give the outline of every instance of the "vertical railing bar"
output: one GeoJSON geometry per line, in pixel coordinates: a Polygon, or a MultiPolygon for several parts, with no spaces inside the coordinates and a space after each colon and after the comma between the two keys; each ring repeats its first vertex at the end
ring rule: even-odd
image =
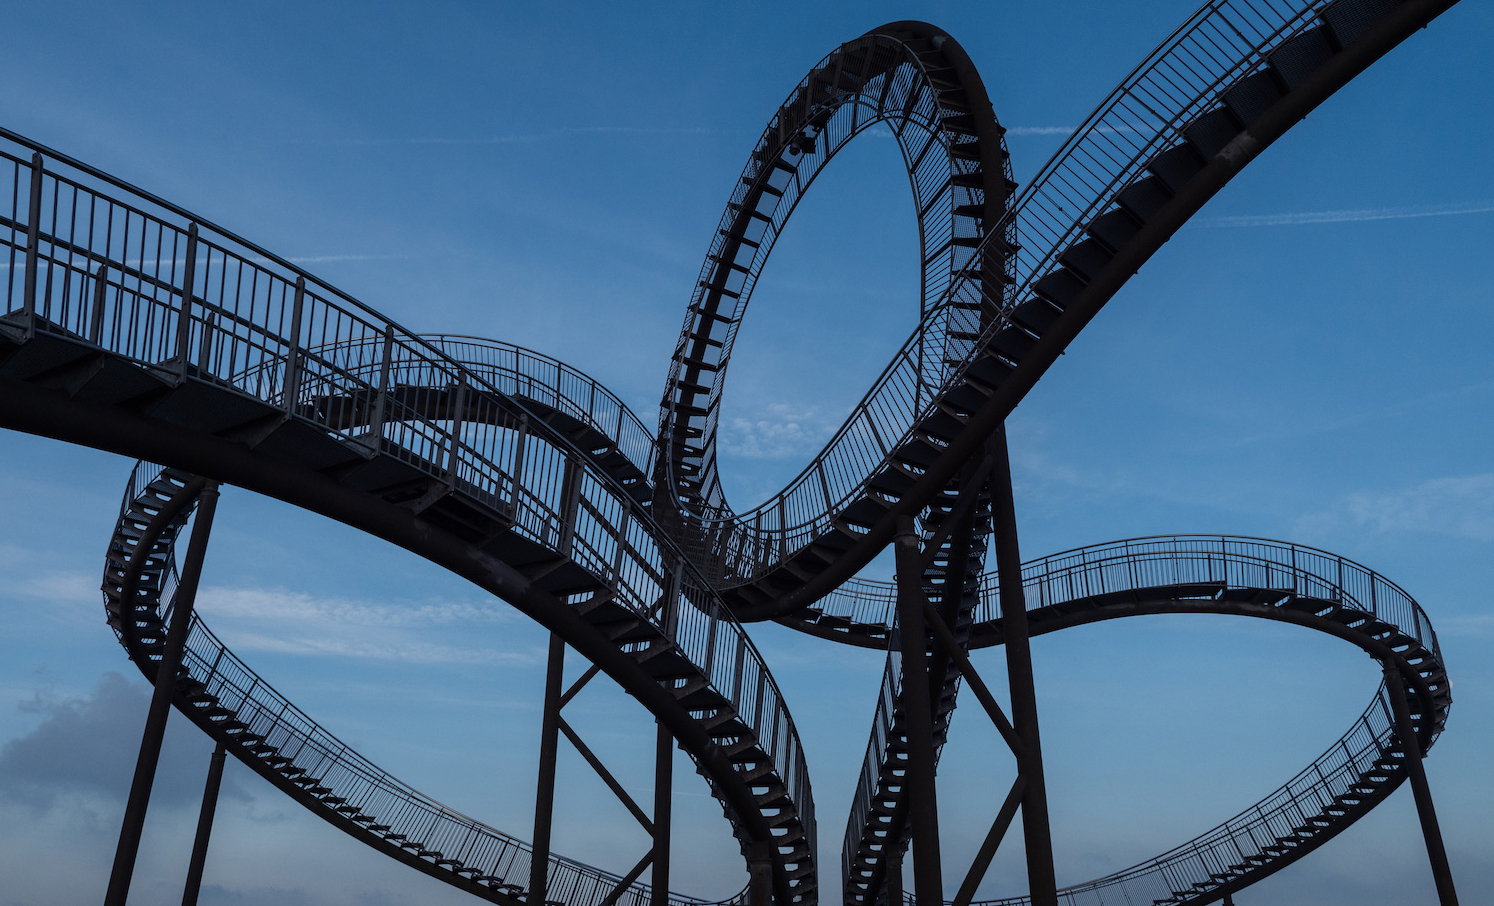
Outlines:
{"type": "Polygon", "coordinates": [[[27,239],[23,291],[23,301],[26,323],[26,336],[28,340],[35,336],[37,272],[39,253],[43,159],[40,151],[33,154],[28,211],[27,239]]]}
{"type": "Polygon", "coordinates": [[[284,410],[288,416],[294,413],[299,400],[300,366],[300,340],[305,290],[305,278],[298,275],[295,285],[292,312],[284,379],[284,410]]]}
{"type": "Polygon", "coordinates": [[[191,328],[191,315],[195,278],[195,267],[198,236],[198,226],[193,221],[188,228],[187,233],[182,296],[182,306],[178,322],[177,351],[179,362],[178,386],[186,381],[191,328]]]}

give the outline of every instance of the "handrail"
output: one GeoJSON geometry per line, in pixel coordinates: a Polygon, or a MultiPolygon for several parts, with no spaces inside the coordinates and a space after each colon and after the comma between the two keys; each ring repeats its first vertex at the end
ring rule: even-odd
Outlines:
{"type": "MultiPolygon", "coordinates": [[[[1294,591],[1342,594],[1345,602],[1373,616],[1388,616],[1440,658],[1440,647],[1425,611],[1403,588],[1377,572],[1347,558],[1311,546],[1259,537],[1205,533],[1143,536],[1083,546],[1023,563],[1024,598],[1029,612],[1074,595],[1055,591],[1061,578],[1067,581],[1083,573],[1103,580],[1106,568],[1118,564],[1134,564],[1143,556],[1164,563],[1180,564],[1187,555],[1205,570],[1195,577],[1176,572],[1156,585],[1228,580],[1227,564],[1257,569],[1266,583],[1259,587],[1282,587],[1268,583],[1290,579],[1302,582],[1294,591]],[[1339,577],[1332,588],[1308,580],[1328,573],[1339,577]],[[1315,574],[1308,572],[1306,564],[1323,564],[1323,570],[1315,574]]],[[[895,609],[895,586],[889,581],[858,578],[817,602],[816,610],[853,624],[891,631],[895,609]]],[[[1000,620],[999,583],[994,569],[980,576],[981,602],[974,617],[977,624],[994,624],[1000,620]]]]}
{"type": "MultiPolygon", "coordinates": [[[[574,417],[608,437],[622,454],[639,470],[646,482],[651,475],[656,443],[653,434],[627,405],[594,378],[554,357],[505,341],[457,334],[420,334],[420,338],[469,371],[483,377],[488,383],[522,403],[535,402],[574,417]]],[[[385,364],[382,338],[358,338],[307,351],[324,360],[337,362],[343,370],[370,383],[385,364]]],[[[420,380],[431,370],[425,359],[388,362],[391,386],[426,387],[432,382],[420,380]]],[[[287,367],[287,357],[268,360],[230,380],[235,386],[254,387],[266,379],[264,372],[271,371],[270,382],[275,383],[275,374],[287,367]]]]}

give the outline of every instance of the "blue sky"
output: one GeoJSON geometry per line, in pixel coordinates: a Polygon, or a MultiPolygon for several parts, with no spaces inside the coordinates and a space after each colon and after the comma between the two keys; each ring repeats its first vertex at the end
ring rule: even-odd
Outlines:
{"type": "MultiPolygon", "coordinates": [[[[921,17],[954,33],[980,67],[1024,181],[1135,63],[1193,10],[1187,2],[1107,3],[544,4],[297,4],[48,3],[8,8],[0,38],[4,125],[169,198],[294,260],[411,328],[476,334],[528,345],[596,375],[651,423],[688,295],[723,204],[762,125],[806,69],[837,44],[888,20],[921,17]]],[[[1427,765],[1465,903],[1494,888],[1494,787],[1485,770],[1494,735],[1494,614],[1486,589],[1494,537],[1494,324],[1486,265],[1494,238],[1494,177],[1485,160],[1494,114],[1494,9],[1465,2],[1350,84],[1245,171],[1129,283],[1014,414],[1011,435],[1026,556],[1167,531],[1252,534],[1317,545],[1379,570],[1420,600],[1438,627],[1454,684],[1455,710],[1427,765]]],[[[407,553],[279,503],[229,489],[220,508],[200,608],[223,638],[284,693],[379,764],[454,807],[526,838],[531,824],[544,635],[515,612],[407,553]]],[[[1034,641],[1060,883],[1080,882],[1159,853],[1252,804],[1322,752],[1369,702],[1379,672],[1357,649],[1289,627],[1179,616],[1080,628],[1034,641]]],[[[104,889],[148,690],[104,626],[97,578],[129,461],[9,432],[0,437],[0,560],[7,631],[0,660],[0,906],[58,906],[97,899],[104,889]]],[[[734,503],[767,496],[811,457],[911,328],[916,310],[916,230],[894,144],[868,135],[838,158],[796,214],[756,292],[727,390],[724,473],[734,503]]],[[[308,904],[461,903],[469,898],[356,845],[231,764],[202,901],[308,904]]],[[[810,754],[825,866],[833,866],[875,699],[883,658],[766,627],[754,632],[785,690],[810,754]]],[[[1408,789],[1321,850],[1238,898],[1242,904],[1404,904],[1433,897],[1408,789]]],[[[178,718],[136,879],[141,904],[178,902],[209,746],[178,718]]],[[[1013,773],[993,733],[970,707],[958,714],[941,772],[947,860],[966,865],[1013,773]]],[[[613,870],[627,869],[648,844],[574,753],[563,753],[556,850],[613,870]]],[[[681,759],[676,794],[675,888],[707,897],[732,893],[746,877],[720,810],[681,759]]],[[[649,792],[653,730],[642,710],[600,682],[577,702],[574,722],[639,798],[649,792]]],[[[1013,836],[981,894],[1021,890],[1019,836],[1013,836]]],[[[999,678],[1000,653],[983,652],[976,662],[999,678]]]]}

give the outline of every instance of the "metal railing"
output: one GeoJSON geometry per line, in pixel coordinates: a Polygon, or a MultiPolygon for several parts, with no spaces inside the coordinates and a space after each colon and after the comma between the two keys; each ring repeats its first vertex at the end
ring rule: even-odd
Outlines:
{"type": "Polygon", "coordinates": [[[8,204],[0,199],[0,246],[11,262],[0,325],[25,337],[46,333],[108,353],[165,389],[196,380],[237,395],[263,412],[300,420],[354,451],[391,457],[435,479],[512,525],[511,531],[563,553],[608,586],[617,602],[660,630],[703,670],[755,735],[791,795],[813,841],[813,811],[803,750],[783,698],[759,653],[707,583],[628,493],[568,440],[472,369],[445,355],[439,348],[283,260],[152,195],[7,131],[0,129],[0,183],[13,189],[8,204]],[[445,419],[426,415],[439,405],[393,394],[385,369],[352,369],[318,351],[380,346],[383,364],[419,362],[433,394],[458,391],[445,419]],[[489,420],[463,419],[467,406],[503,407],[526,428],[516,432],[489,420]],[[711,645],[736,649],[735,657],[717,658],[711,645]],[[301,406],[312,399],[340,401],[326,408],[301,406]]]}
{"type": "Polygon", "coordinates": [[[1063,145],[1013,203],[1003,224],[989,231],[986,244],[1005,236],[1005,226],[1015,225],[1020,244],[1010,263],[1014,282],[1001,293],[960,273],[920,323],[827,446],[784,490],[754,509],[734,512],[723,503],[696,513],[702,536],[714,540],[714,553],[732,581],[749,581],[765,573],[832,528],[832,516],[866,492],[866,483],[910,436],[911,429],[934,410],[924,389],[922,350],[942,327],[943,312],[952,306],[994,305],[1006,314],[987,327],[966,358],[947,372],[939,392],[959,387],[964,369],[1010,321],[1009,310],[1030,294],[1036,281],[1057,267],[1060,254],[1084,235],[1085,226],[1143,173],[1157,153],[1182,141],[1184,127],[1218,100],[1229,86],[1262,66],[1269,51],[1311,26],[1330,0],[1216,0],[1205,5],[1139,65],[1063,145]]]}
{"type": "MultiPolygon", "coordinates": [[[[1293,595],[1330,600],[1397,627],[1441,659],[1440,648],[1425,611],[1402,588],[1376,572],[1347,558],[1305,545],[1247,536],[1181,534],[1133,538],[1088,546],[1043,557],[1023,564],[1024,599],[1029,611],[1053,604],[1128,589],[1204,584],[1290,591],[1293,595]]],[[[838,621],[892,630],[895,607],[895,585],[890,582],[859,578],[820,600],[815,607],[838,621]]],[[[974,615],[975,625],[996,623],[1001,617],[998,577],[993,570],[981,577],[981,599],[974,615]]]]}
{"type": "MultiPolygon", "coordinates": [[[[522,405],[536,404],[576,419],[605,436],[647,479],[651,474],[656,441],[653,435],[624,403],[592,377],[552,357],[508,342],[461,335],[423,334],[419,337],[449,359],[522,405]]],[[[390,388],[451,390],[455,388],[438,383],[451,376],[443,370],[433,370],[427,358],[385,360],[384,339],[361,339],[309,351],[319,359],[335,363],[339,369],[372,385],[382,377],[390,388]]],[[[230,382],[257,395],[261,389],[287,386],[281,374],[287,366],[287,359],[276,359],[235,377],[230,382]]],[[[318,401],[302,393],[296,405],[315,407],[318,401]]],[[[400,346],[389,350],[398,355],[400,346]]]]}

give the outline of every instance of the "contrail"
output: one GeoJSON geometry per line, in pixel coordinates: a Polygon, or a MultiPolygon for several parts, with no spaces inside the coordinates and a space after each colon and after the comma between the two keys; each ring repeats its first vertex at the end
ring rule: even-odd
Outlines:
{"type": "Polygon", "coordinates": [[[1345,223],[1428,217],[1494,213],[1494,200],[1485,202],[1360,209],[1346,209],[1255,215],[1243,215],[1203,218],[1192,221],[1190,225],[1205,228],[1276,226],[1327,223],[1345,223]]]}

